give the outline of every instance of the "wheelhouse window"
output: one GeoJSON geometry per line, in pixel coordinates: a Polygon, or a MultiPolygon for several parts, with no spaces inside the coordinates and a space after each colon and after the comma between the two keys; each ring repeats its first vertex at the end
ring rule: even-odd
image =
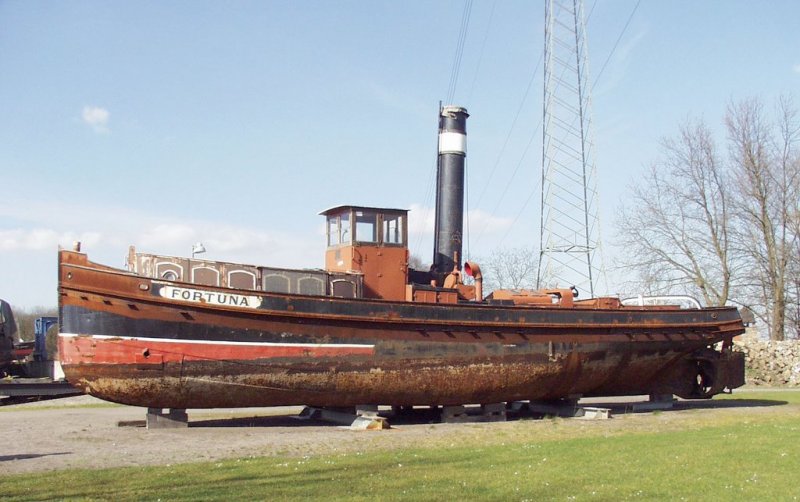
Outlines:
{"type": "Polygon", "coordinates": [[[356,224],[355,240],[359,242],[377,242],[377,213],[370,211],[355,211],[355,226],[356,224]]]}
{"type": "Polygon", "coordinates": [[[329,216],[327,222],[328,222],[327,229],[328,242],[327,243],[328,246],[333,246],[338,245],[340,241],[339,230],[339,221],[340,217],[338,216],[329,216]]]}
{"type": "Polygon", "coordinates": [[[352,236],[350,214],[349,212],[341,215],[340,219],[341,235],[340,239],[340,243],[346,245],[352,243],[352,236]]]}
{"type": "Polygon", "coordinates": [[[340,248],[359,245],[374,246],[405,247],[408,243],[408,228],[407,211],[395,209],[386,209],[358,206],[340,206],[321,213],[326,216],[326,231],[327,247],[339,252],[340,248]]]}
{"type": "Polygon", "coordinates": [[[383,216],[383,243],[391,245],[404,245],[404,217],[401,215],[389,215],[387,214],[383,216]]]}
{"type": "Polygon", "coordinates": [[[333,247],[343,244],[348,244],[351,242],[350,219],[350,212],[346,212],[341,214],[328,216],[327,223],[327,244],[329,247],[333,247]]]}

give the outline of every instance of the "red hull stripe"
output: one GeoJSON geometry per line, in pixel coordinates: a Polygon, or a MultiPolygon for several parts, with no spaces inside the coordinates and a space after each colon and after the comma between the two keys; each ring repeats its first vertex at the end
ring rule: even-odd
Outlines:
{"type": "Polygon", "coordinates": [[[102,364],[160,364],[164,362],[174,362],[207,360],[211,361],[220,360],[241,361],[291,357],[336,357],[374,354],[374,345],[360,344],[331,344],[250,342],[183,340],[100,335],[84,335],[68,333],[60,333],[62,363],[69,364],[87,363],[102,364]]]}

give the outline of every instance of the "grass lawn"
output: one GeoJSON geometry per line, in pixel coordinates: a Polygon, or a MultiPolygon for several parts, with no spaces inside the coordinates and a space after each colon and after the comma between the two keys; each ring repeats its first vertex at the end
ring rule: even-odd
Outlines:
{"type": "Polygon", "coordinates": [[[788,392],[741,392],[724,398],[785,401],[787,413],[722,413],[720,422],[690,420],[664,428],[654,427],[671,412],[639,416],[630,422],[645,422],[646,427],[623,431],[590,426],[580,437],[566,437],[556,432],[564,429],[562,420],[518,421],[500,443],[490,427],[486,429],[487,438],[469,434],[461,444],[425,449],[410,449],[298,458],[249,458],[210,463],[84,471],[78,470],[0,477],[0,496],[5,500],[38,500],[42,499],[185,500],[215,499],[236,500],[316,499],[335,500],[616,500],[620,499],[699,500],[800,500],[800,391],[788,392]]]}

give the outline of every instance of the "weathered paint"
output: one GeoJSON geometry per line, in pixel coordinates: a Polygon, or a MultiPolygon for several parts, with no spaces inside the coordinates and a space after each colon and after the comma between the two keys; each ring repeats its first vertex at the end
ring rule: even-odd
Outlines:
{"type": "Polygon", "coordinates": [[[623,395],[673,393],[687,397],[703,397],[740,384],[741,361],[726,348],[720,352],[708,348],[744,331],[736,308],[688,310],[630,307],[617,309],[495,306],[475,304],[435,305],[249,292],[211,287],[202,289],[213,293],[257,295],[260,308],[193,302],[161,296],[165,283],[91,263],[80,253],[60,252],[60,286],[61,332],[75,334],[58,339],[68,381],[101,398],[133,405],[170,408],[289,405],[344,406],[367,403],[392,405],[490,403],[529,399],[552,399],[573,395],[623,395]],[[706,385],[698,384],[698,366],[708,364],[706,385]]]}

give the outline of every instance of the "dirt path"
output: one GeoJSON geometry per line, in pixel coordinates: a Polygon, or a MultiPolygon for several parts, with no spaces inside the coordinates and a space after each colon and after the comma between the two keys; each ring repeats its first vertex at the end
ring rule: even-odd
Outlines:
{"type": "Polygon", "coordinates": [[[314,421],[299,421],[292,418],[302,408],[273,408],[225,410],[189,410],[190,428],[149,430],[142,427],[119,427],[117,422],[144,420],[144,409],[124,406],[104,406],[102,402],[88,396],[81,397],[4,407],[0,413],[0,473],[7,474],[76,468],[100,468],[122,466],[157,465],[253,456],[297,456],[359,452],[414,446],[447,446],[477,439],[488,443],[566,437],[591,434],[616,434],[631,431],[663,430],[672,427],[689,427],[721,419],[737,420],[745,415],[783,413],[788,410],[800,417],[800,407],[795,405],[770,405],[757,401],[732,403],[723,401],[682,404],[675,410],[658,413],[625,414],[617,402],[614,419],[602,421],[560,420],[518,420],[501,423],[428,424],[429,417],[419,416],[390,430],[380,431],[358,431],[314,421]]]}

